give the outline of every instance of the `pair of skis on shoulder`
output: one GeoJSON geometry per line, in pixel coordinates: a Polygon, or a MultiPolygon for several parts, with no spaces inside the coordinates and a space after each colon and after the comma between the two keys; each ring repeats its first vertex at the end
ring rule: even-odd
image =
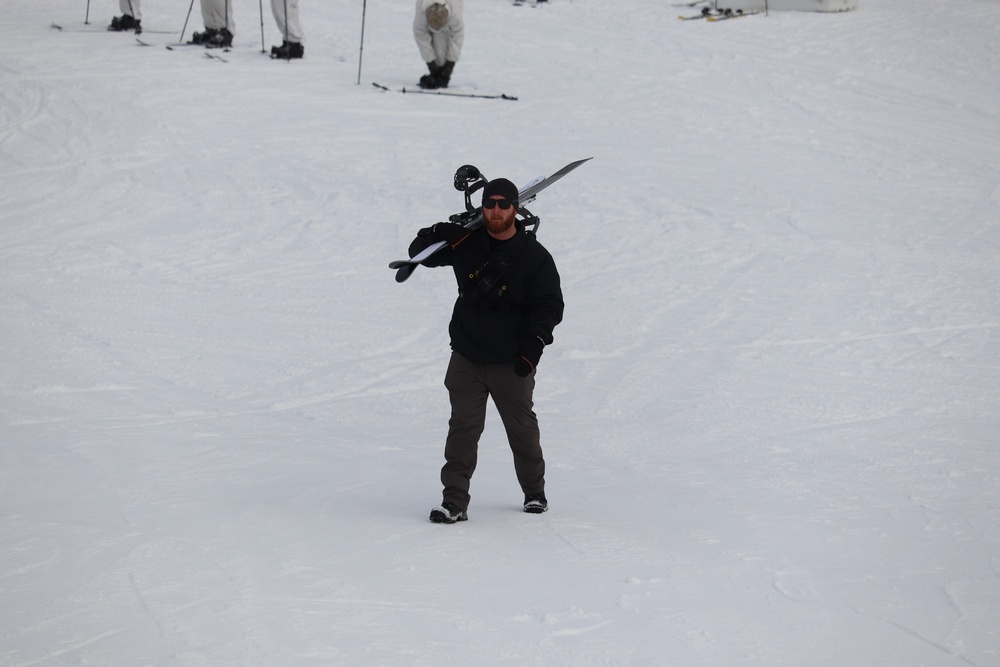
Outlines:
{"type": "MultiPolygon", "coordinates": [[[[477,168],[466,164],[455,173],[455,188],[466,192],[466,212],[450,216],[451,221],[460,223],[468,230],[475,230],[482,226],[483,222],[482,210],[472,205],[470,195],[477,190],[485,186],[487,182],[477,168]]],[[[523,207],[535,199],[537,194],[591,159],[585,158],[570,163],[549,176],[536,179],[518,192],[519,212],[531,216],[523,207]]],[[[438,241],[411,258],[390,262],[388,267],[396,271],[396,281],[401,283],[408,279],[417,267],[448,245],[447,241],[438,241]]],[[[537,225],[537,218],[532,217],[537,225]]]]}

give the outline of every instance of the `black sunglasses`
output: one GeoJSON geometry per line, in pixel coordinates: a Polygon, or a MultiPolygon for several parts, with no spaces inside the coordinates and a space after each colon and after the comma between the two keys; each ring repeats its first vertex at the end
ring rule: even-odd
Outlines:
{"type": "Polygon", "coordinates": [[[509,209],[513,204],[510,200],[504,199],[488,199],[483,201],[483,207],[489,209],[499,206],[500,209],[505,210],[509,209]]]}

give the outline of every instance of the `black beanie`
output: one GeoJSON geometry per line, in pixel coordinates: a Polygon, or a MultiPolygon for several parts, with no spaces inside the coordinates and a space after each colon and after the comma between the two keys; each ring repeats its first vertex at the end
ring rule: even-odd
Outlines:
{"type": "Polygon", "coordinates": [[[494,196],[501,196],[510,201],[516,206],[518,205],[518,188],[510,181],[504,178],[500,178],[489,181],[483,190],[483,202],[494,196]]]}

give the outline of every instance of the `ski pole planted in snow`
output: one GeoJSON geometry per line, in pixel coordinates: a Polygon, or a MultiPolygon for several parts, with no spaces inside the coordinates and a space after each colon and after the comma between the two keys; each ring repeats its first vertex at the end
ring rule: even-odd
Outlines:
{"type": "Polygon", "coordinates": [[[262,45],[261,53],[266,53],[265,47],[264,24],[262,2],[263,0],[259,0],[260,17],[261,39],[261,47],[262,45]]]}
{"type": "Polygon", "coordinates": [[[363,0],[363,8],[361,28],[361,36],[359,54],[359,61],[357,85],[360,85],[362,66],[363,46],[365,25],[366,5],[366,0],[363,0]]]}
{"type": "Polygon", "coordinates": [[[184,34],[186,31],[186,27],[188,23],[192,9],[193,9],[194,0],[191,0],[186,18],[178,41],[183,44],[184,40],[184,34]]]}
{"type": "Polygon", "coordinates": [[[287,0],[284,0],[284,33],[283,38],[286,43],[289,41],[288,24],[288,15],[287,8],[288,4],[287,0]]]}

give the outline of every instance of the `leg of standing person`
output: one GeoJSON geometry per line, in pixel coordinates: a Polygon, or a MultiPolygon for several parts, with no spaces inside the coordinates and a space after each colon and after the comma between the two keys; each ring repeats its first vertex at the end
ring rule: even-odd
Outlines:
{"type": "Polygon", "coordinates": [[[222,19],[223,27],[219,30],[219,34],[212,40],[212,46],[223,47],[230,47],[235,34],[235,21],[232,0],[221,0],[221,5],[222,19]]]}
{"type": "Polygon", "coordinates": [[[142,31],[141,26],[141,11],[140,0],[126,0],[129,5],[129,10],[134,22],[133,28],[136,34],[141,34],[142,31]]]}
{"type": "Polygon", "coordinates": [[[277,26],[282,35],[282,46],[273,46],[271,51],[272,57],[285,59],[300,58],[304,57],[304,50],[303,41],[304,37],[299,16],[299,0],[271,0],[272,12],[277,26]]]}
{"type": "Polygon", "coordinates": [[[545,480],[545,463],[540,442],[540,434],[537,417],[533,409],[534,376],[518,377],[508,363],[489,366],[488,384],[490,392],[504,426],[513,456],[516,476],[525,496],[544,494],[545,480]]]}
{"type": "Polygon", "coordinates": [[[108,28],[109,31],[119,31],[134,30],[137,34],[141,32],[141,12],[139,6],[138,0],[119,0],[119,6],[122,16],[113,18],[108,28]]]}
{"type": "Polygon", "coordinates": [[[235,31],[235,23],[231,0],[201,0],[201,9],[206,30],[202,33],[195,33],[192,41],[196,43],[202,43],[210,47],[227,47],[231,46],[235,31]]]}
{"type": "Polygon", "coordinates": [[[200,0],[200,10],[202,15],[204,28],[203,32],[194,32],[192,35],[192,43],[197,44],[206,44],[217,34],[221,24],[217,22],[216,15],[216,0],[200,0]]]}
{"type": "Polygon", "coordinates": [[[453,352],[445,378],[445,385],[449,392],[451,407],[451,414],[445,448],[445,464],[441,471],[441,480],[443,487],[443,501],[453,503],[463,510],[467,510],[470,500],[470,484],[477,464],[478,444],[484,429],[489,393],[485,383],[485,371],[483,365],[472,363],[457,352],[453,352]]]}

